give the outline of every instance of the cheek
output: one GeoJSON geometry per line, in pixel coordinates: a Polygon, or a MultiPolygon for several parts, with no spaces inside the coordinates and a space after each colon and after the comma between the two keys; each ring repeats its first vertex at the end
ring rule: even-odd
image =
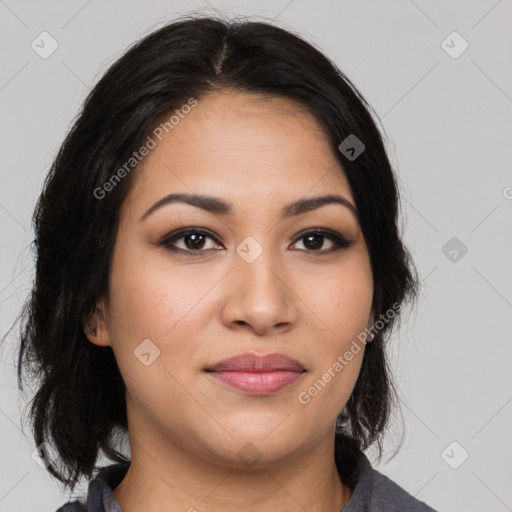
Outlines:
{"type": "Polygon", "coordinates": [[[171,272],[168,268],[162,268],[162,260],[148,258],[147,252],[143,258],[136,249],[124,250],[120,246],[112,265],[108,329],[111,343],[118,365],[123,376],[134,370],[132,378],[144,371],[156,385],[155,389],[160,388],[158,383],[168,379],[165,369],[172,370],[174,365],[185,367],[181,362],[189,361],[196,349],[196,330],[192,321],[194,308],[207,286],[191,275],[190,269],[175,267],[171,272]],[[149,352],[151,361],[156,356],[152,364],[146,367],[136,355],[149,352]]]}
{"type": "Polygon", "coordinates": [[[368,324],[372,300],[373,289],[371,283],[353,274],[350,277],[341,279],[339,282],[333,282],[332,286],[337,288],[333,291],[335,294],[332,301],[326,304],[326,313],[329,323],[337,338],[341,341],[346,341],[347,337],[352,338],[361,332],[368,324]]]}
{"type": "Polygon", "coordinates": [[[131,400],[150,417],[156,418],[178,430],[183,427],[181,420],[173,415],[173,411],[179,410],[185,412],[198,421],[205,421],[186,391],[190,386],[191,375],[186,372],[198,347],[197,326],[194,320],[194,306],[211,285],[193,278],[189,269],[176,267],[171,271],[169,266],[163,268],[161,261],[138,255],[136,250],[124,250],[120,247],[115,259],[110,278],[111,287],[110,318],[108,329],[113,351],[128,392],[127,400],[131,400]]]}
{"type": "Polygon", "coordinates": [[[305,385],[301,387],[302,395],[298,397],[301,404],[311,411],[315,411],[314,417],[319,410],[328,417],[335,418],[349,398],[357,380],[360,370],[364,353],[364,345],[358,337],[368,325],[373,295],[373,280],[367,259],[355,257],[347,260],[339,272],[330,272],[328,278],[315,279],[316,284],[313,288],[310,278],[307,282],[313,292],[309,291],[307,305],[313,304],[311,309],[320,321],[314,322],[322,334],[316,341],[316,349],[314,355],[314,367],[305,385]]]}
{"type": "Polygon", "coordinates": [[[328,274],[319,279],[307,279],[307,288],[303,293],[307,298],[306,303],[321,322],[328,334],[328,344],[340,351],[368,326],[373,294],[373,282],[370,268],[366,258],[354,257],[346,260],[345,265],[341,266],[334,272],[331,268],[328,274]]]}
{"type": "Polygon", "coordinates": [[[171,266],[157,253],[163,249],[154,248],[154,255],[147,251],[143,254],[138,254],[136,249],[124,250],[120,247],[115,258],[110,278],[111,288],[111,296],[110,307],[112,314],[132,337],[162,339],[190,312],[208,286],[204,281],[204,275],[195,274],[186,266],[171,266]]]}

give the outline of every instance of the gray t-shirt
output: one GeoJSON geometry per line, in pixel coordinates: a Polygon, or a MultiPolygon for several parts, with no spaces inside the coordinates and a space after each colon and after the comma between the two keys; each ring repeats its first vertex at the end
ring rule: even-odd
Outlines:
{"type": "MultiPolygon", "coordinates": [[[[335,459],[342,481],[347,482],[352,492],[349,500],[340,512],[438,512],[425,503],[415,498],[387,477],[374,469],[369,460],[363,452],[352,450],[342,450],[340,446],[339,437],[337,437],[335,459]]],[[[55,512],[124,512],[113,496],[113,490],[123,479],[130,465],[130,461],[109,465],[103,468],[89,484],[87,496],[84,502],[76,501],[66,503],[55,512]]]]}

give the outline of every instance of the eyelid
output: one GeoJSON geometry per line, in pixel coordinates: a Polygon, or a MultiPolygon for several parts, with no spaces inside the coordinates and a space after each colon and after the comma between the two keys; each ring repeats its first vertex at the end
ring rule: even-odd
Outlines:
{"type": "MultiPolygon", "coordinates": [[[[170,249],[169,248],[170,243],[185,237],[190,234],[194,233],[201,234],[210,238],[214,240],[217,244],[221,243],[216,235],[206,228],[202,228],[193,226],[189,226],[182,228],[180,228],[167,234],[163,237],[157,243],[158,246],[162,246],[171,250],[175,250],[175,252],[178,252],[194,254],[194,250],[187,250],[178,248],[170,249]]],[[[206,250],[202,250],[198,249],[197,252],[206,252],[206,250]]]]}
{"type": "Polygon", "coordinates": [[[342,249],[346,249],[350,247],[354,244],[354,241],[346,237],[342,234],[334,230],[320,227],[314,227],[303,230],[295,236],[293,243],[294,244],[309,235],[317,235],[330,240],[334,243],[334,248],[327,250],[320,250],[316,251],[312,250],[309,251],[305,250],[304,252],[313,254],[329,254],[342,249]]]}
{"type": "MultiPolygon", "coordinates": [[[[309,235],[318,235],[331,241],[334,245],[333,249],[325,250],[299,250],[308,253],[321,255],[335,252],[342,249],[346,249],[353,245],[354,241],[346,237],[342,234],[334,230],[320,227],[312,227],[300,231],[293,239],[292,245],[309,235]]],[[[213,250],[220,250],[218,249],[184,249],[172,247],[170,243],[181,239],[190,234],[201,234],[215,241],[215,243],[222,245],[217,236],[207,229],[193,226],[187,226],[176,230],[164,236],[156,245],[161,246],[172,252],[194,255],[213,250]]]]}

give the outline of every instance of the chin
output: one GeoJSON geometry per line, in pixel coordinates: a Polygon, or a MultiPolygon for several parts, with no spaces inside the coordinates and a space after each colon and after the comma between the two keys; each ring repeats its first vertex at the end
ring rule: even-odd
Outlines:
{"type": "Polygon", "coordinates": [[[230,428],[233,437],[225,438],[212,446],[212,436],[204,440],[207,444],[205,447],[208,452],[207,458],[212,462],[230,468],[253,470],[274,468],[291,461],[310,448],[315,444],[316,438],[304,437],[304,432],[299,428],[286,431],[281,430],[279,435],[272,436],[270,428],[260,429],[254,428],[242,429],[230,428]]]}

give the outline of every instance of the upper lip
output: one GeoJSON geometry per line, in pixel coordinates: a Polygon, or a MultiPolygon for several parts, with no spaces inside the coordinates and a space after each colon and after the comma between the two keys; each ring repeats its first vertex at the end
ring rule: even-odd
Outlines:
{"type": "Polygon", "coordinates": [[[222,371],[241,371],[264,372],[281,370],[301,372],[305,371],[303,365],[298,361],[282,354],[276,353],[261,356],[254,354],[248,353],[246,354],[238,355],[221,361],[213,365],[206,368],[205,371],[215,372],[222,371]]]}

